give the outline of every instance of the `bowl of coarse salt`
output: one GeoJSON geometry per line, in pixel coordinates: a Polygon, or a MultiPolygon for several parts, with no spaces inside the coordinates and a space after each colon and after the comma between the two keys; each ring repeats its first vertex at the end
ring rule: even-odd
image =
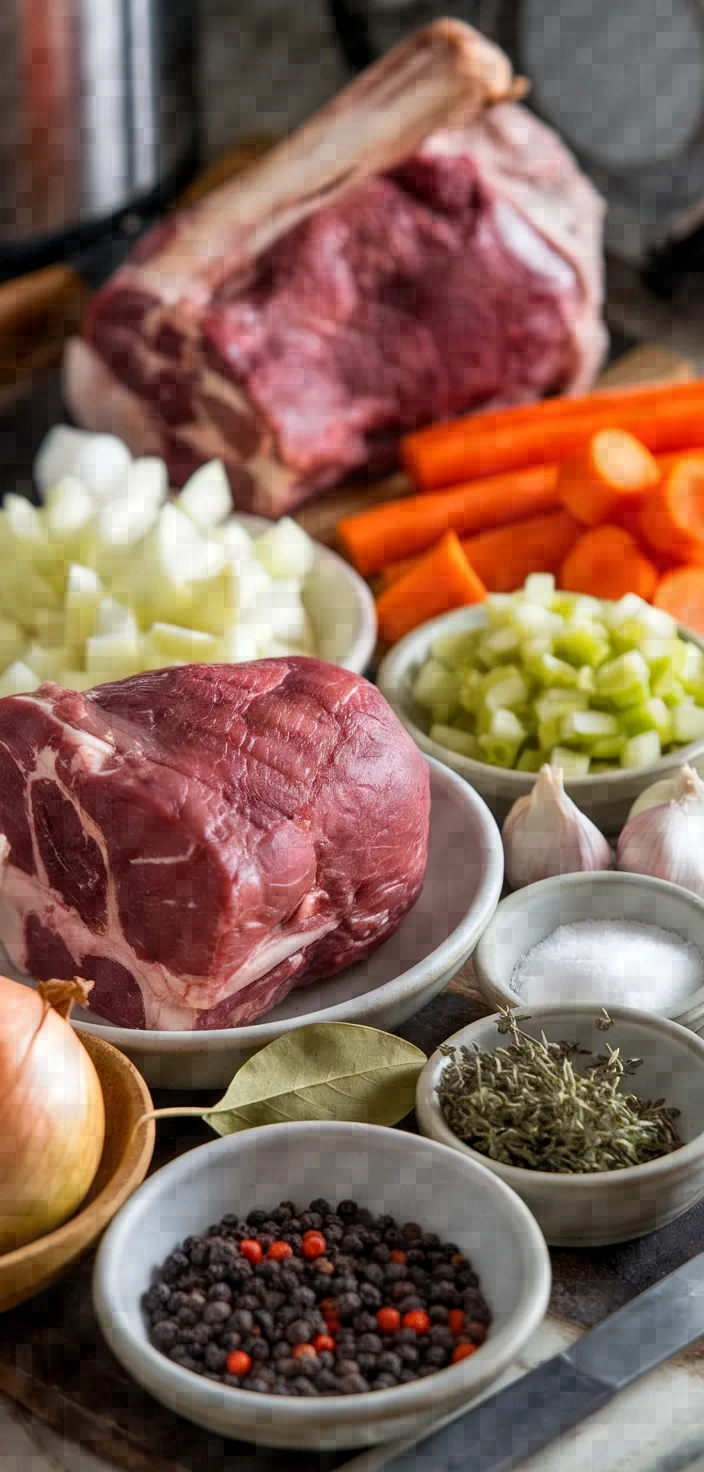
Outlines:
{"type": "Polygon", "coordinates": [[[704,902],[692,893],[666,881],[635,874],[612,872],[592,872],[566,875],[540,881],[516,891],[500,903],[475,952],[473,961],[478,987],[493,1008],[573,1004],[629,1007],[664,1016],[704,1036],[704,902]]]}

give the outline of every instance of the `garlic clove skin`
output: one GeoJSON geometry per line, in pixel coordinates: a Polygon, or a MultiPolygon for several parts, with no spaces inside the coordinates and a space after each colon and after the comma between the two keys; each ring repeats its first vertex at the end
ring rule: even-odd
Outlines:
{"type": "Polygon", "coordinates": [[[613,853],[607,841],[595,825],[579,809],[564,791],[562,769],[545,764],[541,769],[530,794],[517,800],[513,805],[505,821],[502,835],[505,857],[506,879],[512,889],[517,889],[546,878],[562,874],[606,870],[613,867],[613,853]]]}
{"type": "Polygon", "coordinates": [[[619,838],[617,864],[620,871],[642,874],[672,882],[704,899],[704,783],[692,768],[683,767],[676,780],[677,796],[644,808],[629,819],[619,838]]]}
{"type": "Polygon", "coordinates": [[[676,800],[686,794],[690,794],[696,789],[704,800],[704,783],[695,768],[685,764],[671,777],[663,779],[644,789],[631,807],[628,817],[628,821],[650,807],[676,800]]]}

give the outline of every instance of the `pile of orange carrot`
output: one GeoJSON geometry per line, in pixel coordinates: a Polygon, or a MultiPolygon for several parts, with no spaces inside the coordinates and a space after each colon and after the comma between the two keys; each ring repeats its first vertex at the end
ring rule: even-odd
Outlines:
{"type": "Polygon", "coordinates": [[[402,460],[418,493],[341,519],[337,527],[342,547],[362,575],[380,580],[377,605],[381,638],[390,645],[423,621],[452,608],[479,601],[489,593],[519,589],[531,572],[553,572],[562,588],[614,600],[631,591],[671,612],[680,622],[704,632],[704,448],[704,380],[679,385],[602,391],[579,399],[558,399],[471,417],[409,435],[402,443],[402,460]]]}

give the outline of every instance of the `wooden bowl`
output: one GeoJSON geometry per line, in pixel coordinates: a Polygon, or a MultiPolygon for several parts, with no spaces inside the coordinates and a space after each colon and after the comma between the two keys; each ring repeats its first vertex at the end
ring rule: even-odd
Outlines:
{"type": "Polygon", "coordinates": [[[154,1150],[155,1126],[151,1120],[134,1136],[133,1132],[138,1119],[153,1108],[149,1090],[133,1064],[114,1047],[98,1037],[85,1035],[82,1041],[97,1070],[104,1096],[106,1119],[106,1136],[100,1164],[89,1193],[76,1213],[58,1229],[33,1242],[0,1257],[0,1312],[13,1308],[48,1287],[70,1263],[80,1256],[93,1244],[128,1197],[145,1178],[154,1150]]]}

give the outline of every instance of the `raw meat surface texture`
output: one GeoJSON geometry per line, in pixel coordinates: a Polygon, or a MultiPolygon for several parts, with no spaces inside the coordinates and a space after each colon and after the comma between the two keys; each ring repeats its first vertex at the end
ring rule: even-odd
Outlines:
{"type": "Polygon", "coordinates": [[[413,83],[414,69],[422,62],[428,87],[448,60],[438,48],[405,42],[365,75],[269,159],[184,215],[159,226],[95,298],[81,337],[69,346],[64,374],[68,401],[79,422],[91,429],[110,429],[125,439],[134,453],[163,454],[176,486],[210,457],[225,461],[236,507],[276,517],[353,472],[384,472],[396,462],[399,433],[470,410],[589,388],[607,344],[602,321],[602,201],[553,132],[517,103],[506,57],[459,22],[449,25],[465,70],[457,94],[447,83],[445,108],[413,83]],[[391,125],[402,98],[405,111],[395,128],[391,125]],[[348,152],[335,171],[330,168],[340,149],[348,152]]]}
{"type": "Polygon", "coordinates": [[[80,694],[46,683],[34,693],[0,700],[0,859],[5,855],[0,892],[0,934],[15,965],[39,979],[82,975],[95,981],[90,1009],[123,1026],[165,1030],[239,1027],[260,1018],[293,988],[326,977],[357,961],[394,931],[419,894],[425,874],[429,824],[428,766],[379,692],[366,680],[332,665],[303,657],[231,666],[187,666],[143,674],[80,694]]]}

